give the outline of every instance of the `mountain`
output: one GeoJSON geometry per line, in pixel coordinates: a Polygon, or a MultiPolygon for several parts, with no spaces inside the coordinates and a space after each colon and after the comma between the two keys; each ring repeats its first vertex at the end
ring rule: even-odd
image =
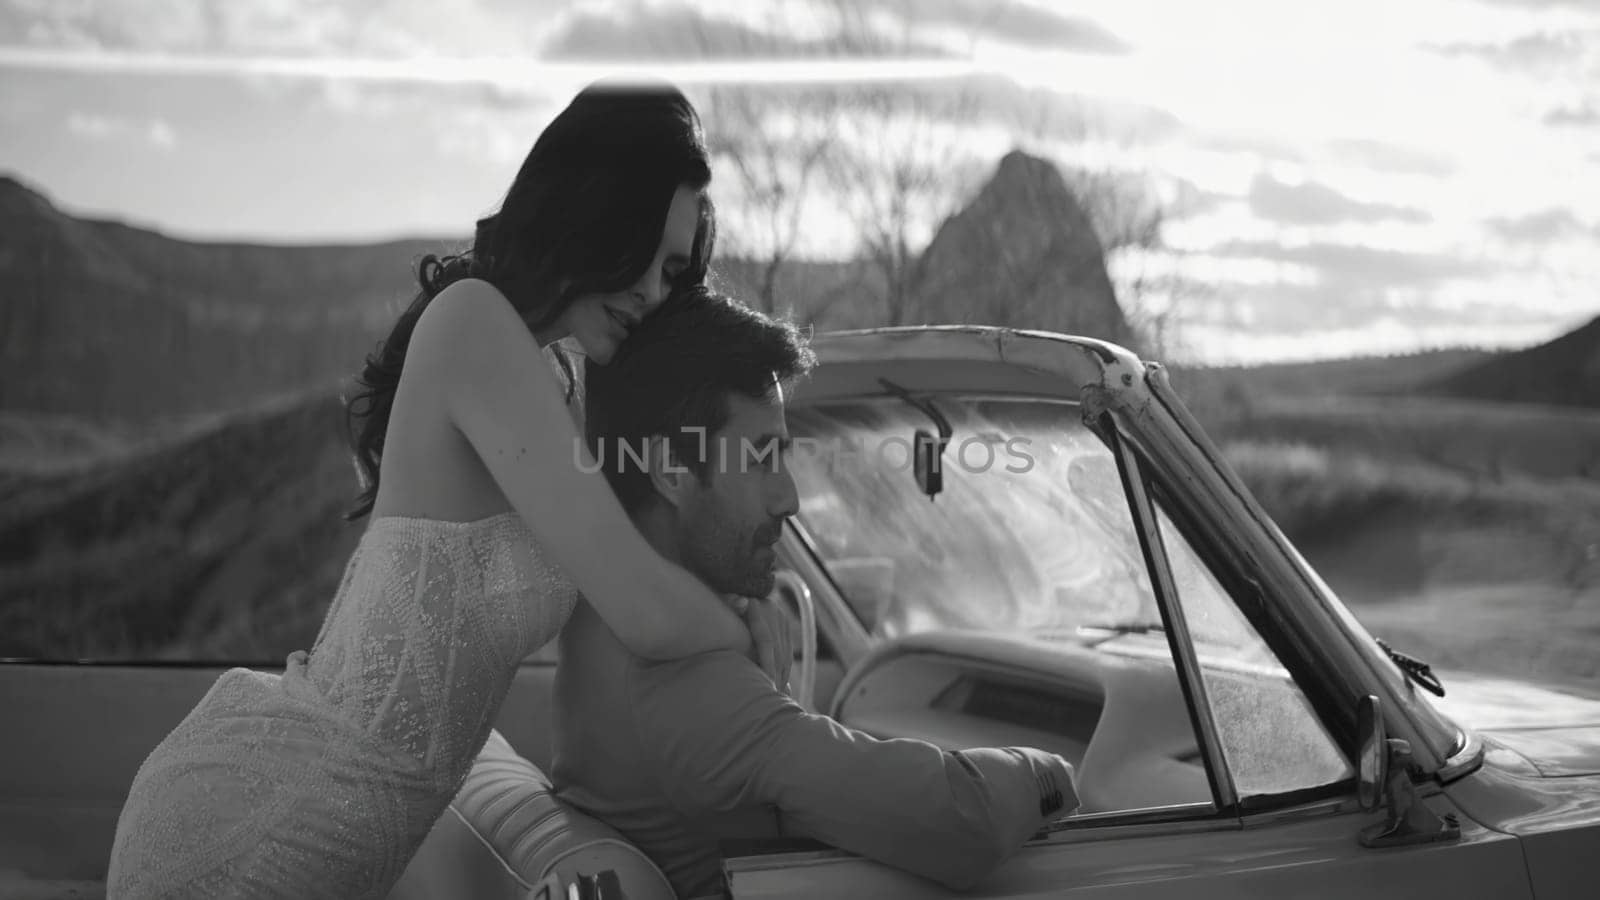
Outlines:
{"type": "Polygon", "coordinates": [[[80,219],[57,210],[48,199],[13,178],[0,176],[0,357],[0,409],[136,421],[237,409],[265,396],[333,382],[358,371],[362,359],[415,289],[414,266],[423,254],[454,249],[446,240],[413,240],[364,245],[290,247],[185,241],[115,222],[80,219]]]}
{"type": "MultiPolygon", "coordinates": [[[[271,397],[334,384],[357,373],[365,355],[386,333],[397,313],[415,294],[415,266],[424,254],[453,252],[464,241],[422,239],[369,244],[286,246],[180,240],[122,223],[77,218],[56,208],[48,198],[13,178],[0,178],[0,445],[20,423],[90,421],[119,428],[164,427],[174,421],[238,411],[271,397]]],[[[777,306],[820,328],[862,327],[880,324],[858,298],[871,294],[871,272],[856,262],[789,260],[778,275],[777,306]]],[[[715,283],[747,302],[759,301],[760,263],[723,255],[714,264],[715,283]]]]}
{"type": "Polygon", "coordinates": [[[1426,384],[1420,389],[1422,393],[1492,401],[1600,408],[1600,316],[1586,324],[1547,343],[1523,350],[1498,354],[1483,362],[1426,384]]]}
{"type": "Polygon", "coordinates": [[[1002,158],[995,173],[968,206],[944,222],[923,254],[913,323],[946,324],[977,323],[1056,331],[1130,344],[1134,337],[1119,305],[1105,264],[1105,253],[1086,213],[1053,163],[1015,150],[1002,158]]]}

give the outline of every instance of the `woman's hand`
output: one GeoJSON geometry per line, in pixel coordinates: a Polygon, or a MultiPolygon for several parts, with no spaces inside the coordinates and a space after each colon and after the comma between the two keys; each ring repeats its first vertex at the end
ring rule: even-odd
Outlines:
{"type": "Polygon", "coordinates": [[[742,616],[750,632],[752,642],[751,657],[781,692],[788,693],[790,673],[793,661],[793,638],[790,619],[773,599],[738,597],[729,601],[742,616]]]}

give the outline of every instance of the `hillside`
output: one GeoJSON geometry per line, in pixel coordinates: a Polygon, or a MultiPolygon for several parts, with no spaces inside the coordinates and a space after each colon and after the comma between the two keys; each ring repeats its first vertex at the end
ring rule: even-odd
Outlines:
{"type": "Polygon", "coordinates": [[[1494,351],[1460,348],[1451,348],[1385,356],[1365,356],[1298,362],[1221,366],[1172,366],[1174,379],[1188,382],[1196,386],[1222,384],[1243,380],[1269,387],[1275,393],[1308,396],[1411,394],[1432,380],[1450,375],[1497,356],[1494,351]]]}
{"type": "Polygon", "coordinates": [[[422,254],[450,250],[448,241],[426,240],[347,246],[283,247],[182,241],[119,223],[77,219],[56,209],[46,198],[12,178],[0,177],[0,282],[7,286],[0,312],[0,409],[134,421],[184,414],[236,410],[270,394],[330,383],[353,372],[414,286],[414,263],[422,254]]]}
{"type": "Polygon", "coordinates": [[[1547,404],[1600,408],[1600,316],[1582,326],[1545,344],[1504,354],[1425,384],[1422,393],[1503,402],[1547,404]]]}
{"type": "MultiPolygon", "coordinates": [[[[0,445],[96,442],[86,429],[148,431],[175,422],[235,411],[281,393],[330,386],[354,373],[415,290],[415,265],[424,254],[456,251],[459,241],[431,239],[352,245],[280,246],[184,241],[126,224],[75,218],[14,178],[0,176],[0,282],[9,286],[0,307],[0,445]]],[[[822,329],[877,325],[881,312],[861,299],[873,295],[871,270],[855,262],[787,261],[779,279],[780,309],[822,329]]],[[[714,262],[715,283],[744,300],[754,299],[760,278],[759,264],[725,255],[714,262]]]]}
{"type": "Polygon", "coordinates": [[[356,481],[342,437],[343,407],[331,396],[316,394],[230,416],[201,433],[154,449],[75,471],[0,475],[0,656],[147,658],[160,656],[281,662],[282,647],[308,646],[361,527],[341,520],[354,499],[356,481]]]}

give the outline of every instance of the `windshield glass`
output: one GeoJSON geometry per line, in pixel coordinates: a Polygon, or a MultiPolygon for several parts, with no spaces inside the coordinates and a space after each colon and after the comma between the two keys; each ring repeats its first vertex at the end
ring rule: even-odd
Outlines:
{"type": "Polygon", "coordinates": [[[913,405],[893,397],[791,409],[789,425],[796,442],[791,461],[802,498],[799,521],[859,618],[876,637],[938,629],[997,631],[1045,637],[1113,626],[1161,622],[1110,449],[1082,424],[1078,404],[1046,399],[937,394],[928,398],[951,425],[952,435],[942,460],[943,491],[931,499],[920,490],[913,473],[910,450],[915,430],[936,431],[932,419],[913,405]]]}

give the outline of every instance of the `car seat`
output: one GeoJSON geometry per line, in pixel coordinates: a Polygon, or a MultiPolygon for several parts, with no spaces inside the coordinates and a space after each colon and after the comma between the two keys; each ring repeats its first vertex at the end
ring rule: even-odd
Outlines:
{"type": "Polygon", "coordinates": [[[462,787],[434,827],[389,896],[389,900],[471,897],[481,900],[523,900],[549,884],[573,885],[610,871],[626,900],[677,900],[668,879],[652,861],[613,828],[556,800],[550,779],[528,760],[522,757],[498,731],[492,731],[462,787]]]}

